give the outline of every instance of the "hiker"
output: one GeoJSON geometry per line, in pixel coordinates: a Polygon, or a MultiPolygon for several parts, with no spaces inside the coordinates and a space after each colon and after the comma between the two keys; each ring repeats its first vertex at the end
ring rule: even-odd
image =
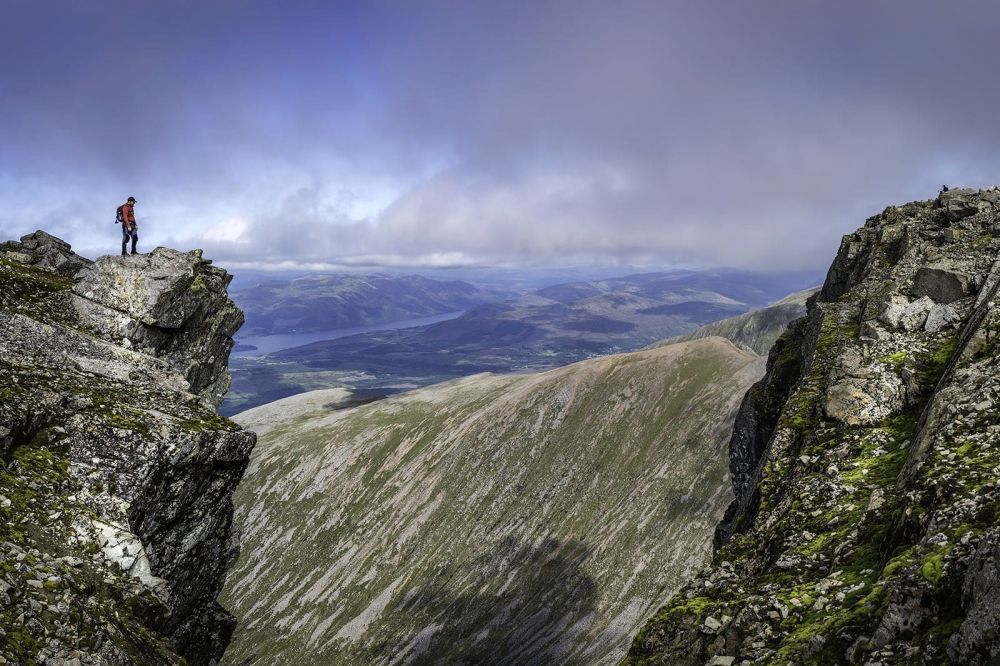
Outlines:
{"type": "Polygon", "coordinates": [[[126,249],[130,237],[131,239],[131,255],[137,254],[136,246],[138,241],[137,226],[134,213],[134,206],[137,202],[135,198],[130,196],[125,204],[121,205],[117,211],[117,221],[122,224],[122,247],[121,252],[122,256],[128,256],[126,249]]]}

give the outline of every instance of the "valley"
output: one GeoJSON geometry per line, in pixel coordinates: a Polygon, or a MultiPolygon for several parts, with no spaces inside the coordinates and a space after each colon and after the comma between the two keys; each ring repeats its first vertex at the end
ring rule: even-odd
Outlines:
{"type": "Polygon", "coordinates": [[[635,631],[693,569],[708,560],[713,529],[731,496],[725,452],[733,417],[745,390],[763,373],[763,359],[717,337],[585,361],[539,374],[504,375],[478,374],[349,409],[340,408],[349,392],[337,389],[302,394],[242,413],[236,420],[259,435],[259,443],[236,499],[236,519],[243,531],[243,556],[230,576],[224,602],[242,618],[226,663],[252,658],[272,664],[388,664],[445,658],[451,662],[529,664],[557,663],[612,664],[620,660],[635,631]]]}
{"type": "Polygon", "coordinates": [[[510,300],[476,305],[460,316],[424,326],[384,330],[316,342],[267,354],[241,352],[232,362],[233,387],[220,411],[227,415],[305,391],[336,387],[389,394],[481,372],[520,372],[544,370],[588,358],[639,349],[671,337],[686,334],[707,323],[766,306],[797,290],[819,282],[819,276],[807,273],[762,274],[737,271],[676,271],[550,285],[510,300]]]}

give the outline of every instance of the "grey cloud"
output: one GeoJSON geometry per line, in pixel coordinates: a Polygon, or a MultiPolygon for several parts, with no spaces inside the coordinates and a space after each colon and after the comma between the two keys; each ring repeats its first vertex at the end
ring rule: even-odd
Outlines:
{"type": "Polygon", "coordinates": [[[586,2],[338,4],[336,11],[315,3],[175,3],[170,6],[117,3],[109,11],[58,3],[18,11],[0,30],[0,85],[15,92],[1,129],[0,231],[12,236],[49,224],[83,248],[113,247],[115,229],[103,220],[122,196],[138,195],[144,240],[186,247],[198,245],[224,262],[323,265],[454,263],[670,262],[792,268],[826,265],[840,237],[888,203],[931,197],[941,183],[988,186],[1000,181],[994,111],[1000,101],[993,70],[1000,51],[991,32],[1000,11],[993,3],[889,2],[586,2]]]}

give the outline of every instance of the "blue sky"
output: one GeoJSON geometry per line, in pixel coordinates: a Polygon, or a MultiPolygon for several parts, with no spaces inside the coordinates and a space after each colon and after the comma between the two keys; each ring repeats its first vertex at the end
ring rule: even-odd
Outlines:
{"type": "Polygon", "coordinates": [[[996,131],[998,43],[993,34],[1000,10],[988,2],[823,2],[772,0],[753,2],[241,2],[59,2],[8,0],[0,35],[0,235],[10,239],[43,227],[89,255],[115,250],[114,206],[135,195],[143,246],[201,247],[223,265],[290,268],[682,264],[795,269],[828,265],[840,237],[889,204],[934,196],[941,183],[985,187],[1000,183],[1000,134],[996,131]]]}

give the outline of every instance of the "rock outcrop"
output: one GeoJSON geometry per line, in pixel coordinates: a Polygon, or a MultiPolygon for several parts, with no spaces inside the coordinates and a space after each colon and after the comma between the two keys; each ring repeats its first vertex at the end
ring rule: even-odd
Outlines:
{"type": "Polygon", "coordinates": [[[199,255],[158,248],[148,255],[105,257],[93,262],[74,254],[67,243],[39,231],[18,241],[0,244],[0,585],[0,663],[74,663],[141,664],[218,662],[229,641],[236,620],[215,601],[239,552],[232,524],[232,493],[243,473],[256,438],[214,411],[229,384],[226,359],[243,316],[225,294],[230,277],[199,255]]]}
{"type": "Polygon", "coordinates": [[[766,377],[747,394],[735,423],[730,452],[735,499],[717,533],[718,551],[712,563],[680,592],[639,632],[625,661],[630,664],[837,663],[870,664],[953,663],[986,664],[1000,662],[1000,406],[1000,259],[1000,190],[949,190],[933,200],[889,207],[844,240],[821,291],[810,303],[807,317],[792,324],[771,352],[766,377]]]}

